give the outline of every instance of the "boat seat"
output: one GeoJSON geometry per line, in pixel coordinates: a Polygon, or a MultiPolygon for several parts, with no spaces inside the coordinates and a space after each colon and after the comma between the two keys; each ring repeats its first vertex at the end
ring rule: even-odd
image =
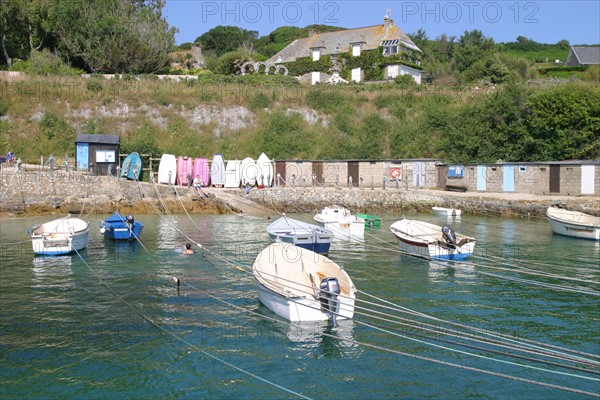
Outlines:
{"type": "Polygon", "coordinates": [[[461,239],[457,241],[457,245],[460,246],[462,246],[469,242],[470,240],[466,238],[461,238],[461,239]]]}

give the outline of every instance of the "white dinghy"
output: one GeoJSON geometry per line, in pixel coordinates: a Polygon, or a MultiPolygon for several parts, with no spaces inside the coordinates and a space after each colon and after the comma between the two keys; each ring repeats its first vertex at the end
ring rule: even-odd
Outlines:
{"type": "Polygon", "coordinates": [[[344,319],[349,319],[353,318],[356,289],[348,274],[338,265],[326,257],[305,249],[293,245],[280,242],[275,242],[264,249],[257,257],[253,266],[253,272],[258,291],[260,301],[274,313],[289,321],[296,322],[318,321],[331,319],[335,326],[337,318],[344,319]]]}
{"type": "Polygon", "coordinates": [[[31,227],[28,231],[32,241],[33,252],[38,255],[62,255],[81,250],[87,246],[89,238],[89,223],[77,218],[73,218],[69,216],[63,218],[54,220],[31,227]]]}
{"type": "Polygon", "coordinates": [[[594,240],[600,240],[600,217],[594,216],[580,212],[567,210],[554,207],[549,207],[546,212],[547,218],[553,232],[561,235],[594,240]]]}

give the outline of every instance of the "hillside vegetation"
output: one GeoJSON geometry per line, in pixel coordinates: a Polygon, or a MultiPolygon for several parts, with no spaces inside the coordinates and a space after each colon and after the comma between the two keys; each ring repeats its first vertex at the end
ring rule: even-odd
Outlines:
{"type": "Polygon", "coordinates": [[[268,85],[251,83],[251,77],[236,77],[237,82],[210,83],[199,81],[169,82],[150,79],[134,80],[114,80],[70,78],[36,78],[5,85],[0,106],[0,148],[13,150],[25,160],[36,162],[40,155],[73,155],[75,138],[77,133],[105,133],[121,135],[122,152],[136,151],[157,156],[163,153],[193,156],[208,156],[220,151],[228,158],[254,157],[264,151],[276,159],[378,159],[432,157],[457,162],[530,161],[598,158],[600,149],[600,103],[598,99],[598,84],[582,83],[565,83],[547,88],[508,84],[501,88],[481,90],[452,90],[442,87],[435,90],[388,84],[335,87],[304,87],[286,80],[268,85]]]}
{"type": "MultiPolygon", "coordinates": [[[[363,67],[367,81],[381,80],[386,61],[414,63],[433,84],[417,86],[409,75],[396,78],[395,82],[312,87],[300,86],[294,77],[259,74],[240,76],[240,64],[246,60],[265,60],[313,28],[322,32],[344,28],[321,25],[304,27],[279,27],[266,36],[234,26],[219,26],[201,34],[196,40],[202,47],[208,69],[186,69],[184,62],[174,69],[172,52],[185,61],[192,43],[174,46],[175,27],[170,27],[162,14],[164,0],[110,0],[30,1],[5,0],[0,10],[0,64],[6,69],[28,73],[24,79],[13,81],[3,78],[0,105],[0,153],[12,149],[26,161],[36,162],[40,155],[73,155],[74,141],[77,133],[105,133],[121,135],[122,152],[207,156],[220,151],[228,158],[255,157],[263,151],[278,159],[371,159],[433,157],[455,162],[529,161],[598,158],[600,149],[599,66],[566,68],[546,63],[557,59],[565,61],[570,43],[540,44],[519,35],[514,43],[498,44],[478,30],[464,32],[459,38],[444,34],[431,40],[423,29],[409,35],[424,52],[414,59],[402,54],[384,57],[380,48],[366,51],[358,57],[340,53],[342,77],[350,74],[350,67],[363,67]],[[156,73],[196,74],[197,80],[174,82],[158,81],[156,73]],[[123,79],[105,80],[95,73],[121,73],[123,79]],[[80,77],[84,72],[93,73],[90,79],[80,77]]],[[[314,71],[331,72],[332,60],[326,55],[316,62],[307,57],[286,65],[294,76],[314,71]]]]}

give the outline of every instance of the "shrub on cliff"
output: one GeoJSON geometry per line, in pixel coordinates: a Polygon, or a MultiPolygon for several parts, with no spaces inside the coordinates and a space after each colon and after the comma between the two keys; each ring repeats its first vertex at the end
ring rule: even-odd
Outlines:
{"type": "Polygon", "coordinates": [[[75,131],[70,126],[65,119],[54,113],[47,111],[43,115],[39,122],[39,126],[40,134],[37,140],[33,141],[31,149],[34,156],[53,154],[63,154],[67,152],[71,152],[74,144],[75,136],[75,131]]]}

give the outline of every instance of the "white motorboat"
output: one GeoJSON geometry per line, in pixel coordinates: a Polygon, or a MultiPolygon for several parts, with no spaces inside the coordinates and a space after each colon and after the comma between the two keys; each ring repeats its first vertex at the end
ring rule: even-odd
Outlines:
{"type": "Polygon", "coordinates": [[[445,216],[450,217],[460,217],[461,215],[461,211],[462,210],[453,208],[437,207],[432,207],[432,211],[437,215],[445,216]]]}
{"type": "Polygon", "coordinates": [[[594,216],[580,212],[567,210],[554,207],[549,207],[546,212],[547,218],[553,232],[561,235],[594,240],[600,240],[600,217],[594,216]]]}
{"type": "Polygon", "coordinates": [[[356,289],[348,274],[338,265],[326,257],[300,247],[280,242],[275,242],[264,249],[257,257],[253,266],[253,272],[258,291],[260,301],[273,312],[281,317],[293,322],[297,321],[301,322],[327,320],[331,319],[335,325],[337,318],[348,319],[353,318],[356,289]]]}
{"type": "Polygon", "coordinates": [[[365,224],[365,220],[356,216],[352,215],[348,209],[335,205],[330,207],[326,207],[317,214],[315,215],[314,220],[320,225],[334,232],[336,237],[348,239],[356,238],[361,239],[364,237],[365,224]]]}
{"type": "Polygon", "coordinates": [[[430,223],[412,220],[405,218],[391,225],[390,230],[400,242],[400,246],[403,251],[420,257],[442,259],[461,260],[469,257],[473,254],[476,242],[474,238],[460,234],[456,234],[451,227],[447,225],[443,227],[435,225],[430,223]]]}

